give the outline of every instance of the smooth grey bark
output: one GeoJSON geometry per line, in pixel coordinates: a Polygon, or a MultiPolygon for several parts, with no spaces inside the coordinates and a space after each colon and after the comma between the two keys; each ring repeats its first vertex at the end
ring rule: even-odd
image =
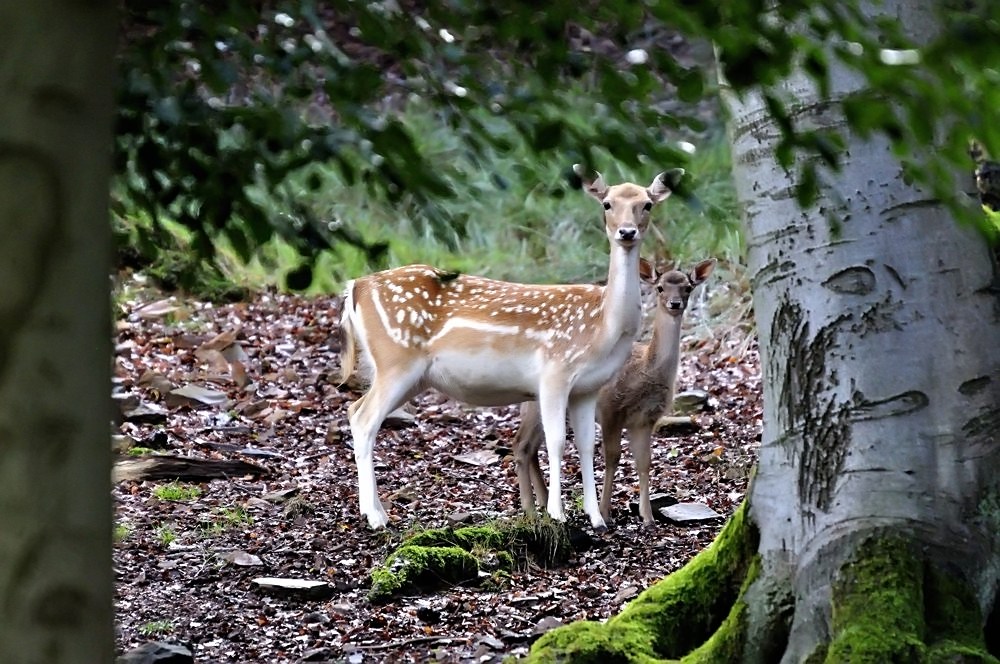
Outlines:
{"type": "MultiPolygon", "coordinates": [[[[750,593],[750,637],[746,661],[800,662],[831,638],[831,582],[866,534],[892,531],[920,544],[930,559],[953,565],[977,591],[983,616],[989,615],[996,597],[1000,552],[991,515],[1000,477],[1000,294],[990,287],[996,277],[985,239],[953,220],[940,203],[905,182],[900,164],[884,140],[865,140],[849,134],[840,172],[823,171],[821,198],[804,211],[794,201],[795,174],[785,172],[776,162],[773,149],[781,134],[758,95],[727,96],[737,192],[744,209],[748,257],[762,357],[765,413],[759,468],[749,495],[751,514],[760,529],[763,574],[750,593]],[[774,620],[790,617],[788,644],[774,654],[774,620]]],[[[785,87],[794,119],[803,128],[845,126],[838,102],[862,83],[857,75],[834,65],[832,99],[822,99],[805,76],[789,78],[785,87]]],[[[917,41],[931,37],[936,27],[932,1],[888,0],[876,10],[899,18],[917,41]]]]}
{"type": "Polygon", "coordinates": [[[113,52],[117,37],[113,2],[41,0],[0,4],[0,663],[109,663],[113,658],[109,417],[110,321],[108,278],[110,243],[107,211],[113,111],[113,52]]]}

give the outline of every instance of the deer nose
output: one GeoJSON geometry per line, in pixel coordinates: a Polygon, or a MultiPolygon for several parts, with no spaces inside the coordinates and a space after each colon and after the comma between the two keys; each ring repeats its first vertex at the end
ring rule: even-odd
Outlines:
{"type": "Polygon", "coordinates": [[[621,240],[631,241],[635,239],[637,235],[637,229],[633,228],[620,228],[618,231],[618,235],[621,240]]]}
{"type": "Polygon", "coordinates": [[[669,308],[672,310],[679,310],[684,308],[684,306],[682,302],[678,301],[670,301],[669,304],[669,308]]]}

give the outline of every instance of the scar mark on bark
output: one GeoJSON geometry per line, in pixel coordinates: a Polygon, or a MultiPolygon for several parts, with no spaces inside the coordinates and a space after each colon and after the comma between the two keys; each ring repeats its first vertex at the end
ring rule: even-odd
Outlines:
{"type": "Polygon", "coordinates": [[[887,271],[894,280],[905,290],[907,286],[901,276],[896,269],[891,266],[887,264],[883,264],[883,265],[887,271]]]}
{"type": "Polygon", "coordinates": [[[795,263],[791,261],[781,261],[774,260],[761,268],[753,277],[751,288],[756,289],[764,285],[775,282],[790,276],[795,267],[795,263]]]}
{"type": "Polygon", "coordinates": [[[48,265],[55,254],[50,250],[61,219],[63,208],[59,175],[54,165],[45,154],[28,146],[0,142],[0,181],[7,183],[0,192],[0,237],[20,237],[17,242],[0,241],[0,259],[8,268],[9,277],[0,283],[0,382],[5,374],[12,352],[11,346],[21,327],[25,324],[46,281],[48,265]]]}
{"type": "Polygon", "coordinates": [[[875,276],[870,268],[863,266],[854,266],[841,270],[830,277],[821,284],[826,288],[840,294],[866,295],[875,289],[876,282],[875,276]]]}
{"type": "Polygon", "coordinates": [[[1000,407],[992,406],[980,410],[977,415],[971,418],[962,426],[962,430],[965,435],[970,438],[990,437],[991,438],[995,437],[1000,429],[1000,407]]]}
{"type": "Polygon", "coordinates": [[[872,305],[862,312],[859,320],[851,329],[852,333],[862,336],[870,332],[877,333],[902,329],[901,325],[896,319],[896,313],[902,309],[902,303],[893,299],[891,294],[887,294],[882,300],[872,305]]]}
{"type": "Polygon", "coordinates": [[[782,378],[777,399],[779,420],[784,419],[782,428],[798,430],[801,434],[802,448],[799,466],[798,491],[802,503],[826,512],[831,503],[834,488],[850,444],[850,403],[838,402],[831,388],[837,381],[833,368],[825,366],[829,349],[834,347],[839,327],[851,319],[850,314],[843,314],[819,330],[816,335],[811,335],[800,305],[784,298],[775,313],[771,330],[771,348],[788,348],[788,357],[783,359],[773,355],[769,361],[771,371],[782,378]]]}
{"type": "Polygon", "coordinates": [[[856,405],[851,409],[851,419],[855,421],[878,419],[906,414],[926,407],[929,403],[929,399],[925,393],[918,391],[908,391],[884,399],[873,401],[864,400],[864,395],[859,392],[854,393],[856,405]]]}
{"type": "Polygon", "coordinates": [[[991,378],[988,376],[981,376],[963,382],[958,389],[961,394],[968,396],[972,396],[980,392],[987,387],[988,387],[991,382],[991,378]]]}

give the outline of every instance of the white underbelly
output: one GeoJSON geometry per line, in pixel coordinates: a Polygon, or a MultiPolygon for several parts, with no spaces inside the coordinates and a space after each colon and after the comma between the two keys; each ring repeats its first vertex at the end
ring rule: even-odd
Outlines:
{"type": "Polygon", "coordinates": [[[434,357],[426,374],[427,384],[451,397],[474,405],[487,406],[506,405],[536,398],[535,392],[538,385],[538,358],[534,355],[500,354],[488,349],[473,353],[440,351],[434,357]]]}

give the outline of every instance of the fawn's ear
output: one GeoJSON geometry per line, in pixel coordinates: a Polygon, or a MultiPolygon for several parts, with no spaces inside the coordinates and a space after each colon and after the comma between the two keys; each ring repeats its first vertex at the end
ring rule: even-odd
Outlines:
{"type": "Polygon", "coordinates": [[[715,259],[707,259],[696,264],[692,270],[689,276],[693,285],[698,285],[707,279],[712,273],[716,264],[715,259]]]}
{"type": "Polygon", "coordinates": [[[685,173],[684,168],[676,168],[658,174],[647,189],[647,192],[654,204],[661,202],[670,196],[672,192],[676,189],[685,173]]]}
{"type": "Polygon", "coordinates": [[[641,257],[639,259],[639,272],[640,280],[650,284],[655,284],[659,277],[660,276],[651,262],[641,257]]]}
{"type": "Polygon", "coordinates": [[[581,164],[573,164],[573,172],[581,179],[583,189],[589,194],[602,203],[607,192],[608,187],[600,173],[595,171],[587,172],[581,164]]]}

